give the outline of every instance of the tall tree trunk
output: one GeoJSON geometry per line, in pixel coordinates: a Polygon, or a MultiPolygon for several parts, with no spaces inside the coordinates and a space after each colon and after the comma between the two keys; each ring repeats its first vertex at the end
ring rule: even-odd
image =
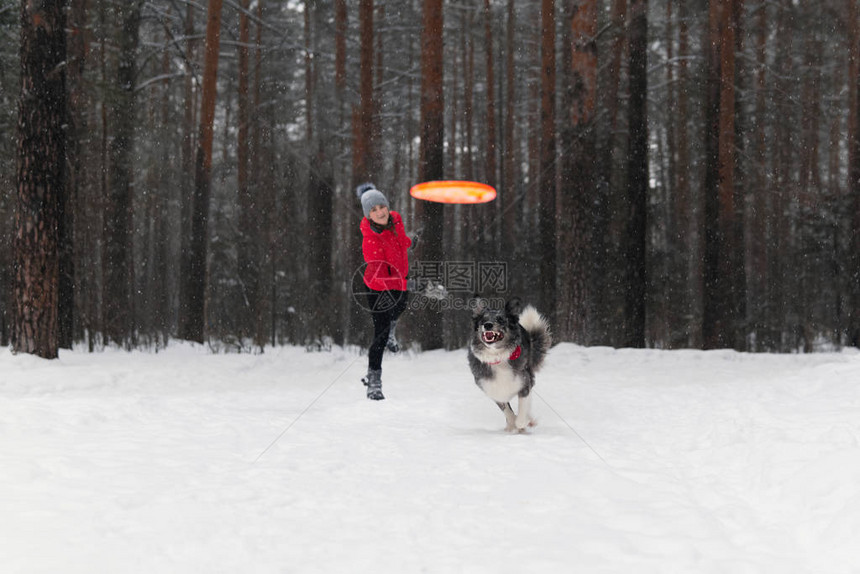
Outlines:
{"type": "MultiPolygon", "coordinates": [[[[473,38],[474,12],[471,8],[463,11],[463,17],[459,31],[463,64],[462,76],[463,80],[463,141],[459,148],[459,153],[462,157],[462,177],[467,180],[474,180],[476,176],[474,146],[475,123],[474,118],[475,92],[475,84],[476,78],[474,60],[474,47],[475,43],[473,38]]],[[[477,254],[482,247],[481,232],[465,234],[461,246],[464,252],[477,254]]],[[[475,209],[461,210],[463,227],[476,230],[481,229],[481,224],[479,215],[475,209]]],[[[454,212],[455,208],[442,209],[446,212],[446,222],[445,227],[453,236],[454,212]]],[[[457,104],[456,90],[450,108],[456,109],[457,104]]],[[[445,252],[451,255],[451,250],[445,252]]]]}
{"type": "Polygon", "coordinates": [[[730,283],[732,324],[730,334],[733,347],[740,352],[746,348],[745,318],[746,306],[745,254],[744,227],[745,214],[744,173],[739,158],[745,155],[743,134],[745,130],[744,121],[744,110],[738,103],[739,84],[743,74],[739,72],[742,61],[736,56],[743,53],[742,9],[744,0],[728,0],[728,9],[723,18],[723,25],[726,31],[723,35],[724,47],[721,64],[721,143],[720,159],[722,172],[720,177],[721,193],[731,197],[731,220],[725,229],[729,235],[730,255],[728,265],[730,283]],[[727,136],[723,142],[723,132],[727,136]]]}
{"type": "Polygon", "coordinates": [[[133,171],[134,131],[136,123],[136,104],[137,58],[142,0],[117,4],[118,17],[121,23],[119,55],[117,65],[117,85],[116,100],[113,107],[113,138],[110,144],[110,169],[109,194],[105,216],[104,296],[105,333],[109,341],[129,347],[133,344],[135,321],[133,289],[134,280],[133,237],[134,176],[133,171]]]}
{"type": "MultiPolygon", "coordinates": [[[[466,175],[460,160],[465,146],[461,145],[459,132],[461,91],[460,82],[462,77],[464,85],[469,81],[465,78],[466,62],[466,31],[468,27],[463,19],[467,11],[462,11],[461,20],[457,30],[458,41],[461,48],[451,57],[451,81],[449,91],[452,95],[449,106],[450,128],[445,132],[448,139],[448,166],[455,173],[466,175]]],[[[457,230],[449,228],[447,230],[449,234],[453,233],[457,230]]]]}
{"type": "MultiPolygon", "coordinates": [[[[423,0],[423,18],[421,64],[421,75],[422,79],[420,111],[420,139],[419,180],[424,181],[439,180],[444,177],[444,102],[443,79],[443,0],[423,0]]],[[[423,202],[420,207],[424,230],[421,242],[422,261],[441,264],[444,260],[443,243],[443,229],[444,215],[442,204],[431,202],[423,202]]],[[[422,327],[422,345],[425,350],[441,348],[443,344],[441,316],[432,310],[427,310],[422,327]]]]}
{"type": "MultiPolygon", "coordinates": [[[[190,249],[191,227],[191,214],[194,198],[194,153],[196,149],[196,139],[195,128],[197,95],[199,90],[195,90],[195,83],[199,84],[196,67],[196,46],[194,17],[196,8],[194,4],[188,2],[184,22],[184,32],[185,50],[184,54],[185,72],[183,83],[183,112],[181,154],[181,168],[179,180],[180,206],[180,256],[183,263],[190,249]]],[[[183,292],[186,288],[184,277],[180,278],[179,322],[182,323],[184,314],[183,292]]]]}
{"type": "Polygon", "coordinates": [[[796,144],[793,140],[796,126],[800,121],[796,114],[797,105],[793,101],[795,82],[792,75],[797,73],[792,59],[793,45],[796,38],[793,23],[796,17],[794,0],[781,0],[775,3],[776,22],[767,33],[775,35],[774,61],[782,63],[780,73],[773,75],[773,86],[769,105],[778,110],[777,119],[772,123],[773,136],[769,142],[769,153],[772,176],[768,191],[771,197],[771,209],[768,215],[771,228],[767,244],[772,252],[769,289],[768,322],[774,326],[774,338],[775,350],[782,351],[795,350],[786,335],[793,330],[792,325],[796,318],[792,316],[793,294],[795,290],[796,278],[790,262],[794,258],[795,247],[792,235],[793,219],[791,200],[795,190],[793,177],[796,144]]]}
{"type": "Polygon", "coordinates": [[[355,134],[353,149],[353,181],[355,185],[371,180],[378,175],[377,143],[373,138],[374,132],[373,127],[377,111],[374,95],[374,0],[360,0],[359,22],[361,42],[360,57],[360,82],[359,93],[360,101],[356,116],[357,123],[354,128],[355,134]]]}
{"type": "Polygon", "coordinates": [[[256,0],[256,27],[254,57],[254,79],[253,90],[251,146],[250,158],[251,188],[257,199],[256,212],[259,217],[256,235],[260,244],[258,250],[258,302],[256,309],[254,336],[254,344],[262,349],[267,341],[274,307],[270,286],[274,287],[275,275],[273,267],[273,254],[272,219],[276,209],[274,186],[268,184],[271,180],[271,167],[267,168],[265,176],[261,171],[261,166],[266,164],[263,159],[265,141],[267,151],[270,146],[269,138],[271,131],[266,125],[261,113],[262,93],[262,59],[264,22],[263,17],[263,0],[256,0]],[[267,285],[266,279],[271,280],[267,285]]]}
{"type": "Polygon", "coordinates": [[[199,136],[197,144],[194,191],[192,206],[191,237],[189,251],[183,259],[183,286],[179,338],[202,343],[205,335],[208,241],[208,226],[213,137],[220,38],[222,0],[209,0],[207,18],[206,40],[199,136]]]}
{"type": "Polygon", "coordinates": [[[83,144],[89,137],[89,124],[88,120],[90,101],[84,83],[84,75],[89,47],[87,20],[88,10],[88,0],[72,0],[68,14],[68,64],[67,68],[68,96],[68,126],[66,130],[67,150],[66,205],[60,209],[65,215],[63,226],[59,233],[60,252],[59,316],[59,347],[71,348],[76,337],[80,337],[83,329],[90,330],[88,305],[83,296],[82,287],[91,285],[82,277],[91,266],[88,237],[91,222],[89,211],[83,208],[89,195],[89,163],[86,159],[88,146],[83,144]]]}
{"type": "MultiPolygon", "coordinates": [[[[365,289],[360,271],[362,267],[361,238],[359,223],[363,215],[359,202],[352,200],[352,191],[362,183],[370,181],[377,176],[377,143],[373,136],[374,117],[377,113],[374,95],[374,0],[361,0],[359,5],[360,60],[359,81],[359,105],[353,111],[352,179],[350,193],[350,204],[356,207],[349,212],[355,216],[348,237],[349,250],[347,260],[353,286],[353,291],[365,289]]],[[[356,334],[366,330],[367,315],[360,308],[361,301],[354,301],[349,310],[349,329],[345,338],[348,342],[356,334]]]]}
{"type": "Polygon", "coordinates": [[[321,11],[317,1],[306,0],[306,79],[307,123],[308,127],[307,140],[308,163],[310,167],[307,191],[309,254],[308,267],[311,298],[308,303],[317,315],[313,321],[316,331],[307,334],[311,337],[330,336],[334,323],[332,293],[332,248],[333,200],[332,167],[325,140],[325,105],[322,100],[322,94],[317,85],[320,76],[318,59],[311,56],[319,51],[319,35],[314,33],[321,28],[319,22],[321,11]]]}
{"type": "Polygon", "coordinates": [[[647,95],[647,0],[632,0],[630,4],[629,75],[630,84],[628,118],[630,142],[628,156],[628,176],[627,195],[629,212],[625,239],[626,267],[625,290],[625,331],[624,346],[640,348],[645,346],[645,319],[647,288],[646,248],[647,244],[647,206],[649,183],[648,155],[647,95]]]}
{"type": "Polygon", "coordinates": [[[797,306],[800,323],[798,331],[805,352],[812,352],[814,348],[814,339],[823,332],[822,318],[817,311],[816,301],[821,300],[832,281],[821,266],[828,256],[822,242],[821,231],[825,224],[824,220],[830,201],[822,191],[820,167],[820,154],[822,81],[822,40],[817,29],[819,11],[818,7],[806,4],[802,9],[804,20],[814,24],[805,34],[803,56],[804,64],[801,94],[801,143],[798,194],[798,228],[797,232],[798,252],[797,266],[799,293],[797,299],[797,306]]]}
{"type": "MultiPolygon", "coordinates": [[[[106,98],[101,98],[99,109],[99,132],[98,165],[95,171],[99,174],[98,181],[98,190],[95,195],[94,206],[99,226],[96,232],[98,236],[94,243],[99,247],[99,263],[98,276],[95,282],[100,288],[93,290],[92,299],[92,308],[96,310],[96,316],[94,322],[100,335],[101,342],[106,342],[107,338],[105,326],[105,313],[102,295],[105,280],[104,271],[104,261],[107,255],[104,244],[105,218],[107,210],[109,159],[109,137],[110,123],[106,98]]],[[[99,38],[99,78],[105,87],[110,84],[108,69],[109,56],[107,46],[107,15],[108,7],[101,1],[98,5],[98,28],[101,32],[99,38]]],[[[91,340],[90,347],[93,348],[95,341],[91,340]]]]}
{"type": "Polygon", "coordinates": [[[555,104],[556,82],[555,29],[555,0],[541,0],[541,120],[540,124],[541,144],[539,177],[540,193],[538,232],[540,280],[539,293],[539,303],[543,313],[554,319],[556,308],[557,254],[556,221],[557,213],[556,199],[557,189],[556,158],[555,104]]]}
{"type": "Polygon", "coordinates": [[[616,197],[625,194],[619,183],[624,170],[618,166],[618,139],[622,89],[621,84],[622,61],[626,44],[627,0],[612,0],[610,19],[612,37],[607,65],[605,93],[600,94],[606,109],[606,129],[602,130],[599,153],[600,157],[592,235],[593,242],[591,250],[595,255],[592,280],[593,305],[596,317],[592,342],[597,344],[612,345],[618,344],[619,340],[617,324],[622,323],[615,309],[623,303],[613,294],[620,291],[617,278],[622,274],[617,268],[617,253],[611,240],[613,236],[612,213],[614,205],[623,205],[625,201],[617,201],[616,197]]]}
{"type": "Polygon", "coordinates": [[[770,193],[767,176],[766,101],[767,42],[768,34],[767,6],[763,1],[758,8],[755,35],[755,55],[756,59],[754,125],[751,154],[753,178],[752,185],[752,215],[749,227],[748,245],[749,267],[748,292],[750,330],[756,345],[750,350],[763,351],[775,348],[772,325],[768,321],[768,285],[771,280],[769,272],[771,267],[770,262],[769,234],[770,220],[770,193]]]}
{"type": "Polygon", "coordinates": [[[720,317],[725,314],[724,301],[720,301],[722,286],[719,275],[719,265],[722,243],[720,236],[719,174],[721,81],[720,68],[722,43],[720,26],[724,0],[709,0],[708,36],[709,40],[706,58],[706,68],[705,153],[706,167],[704,187],[704,235],[705,243],[703,284],[703,344],[706,349],[718,348],[728,346],[724,334],[724,320],[720,317]]]}
{"type": "MultiPolygon", "coordinates": [[[[334,80],[335,90],[335,99],[337,107],[337,119],[338,125],[347,125],[346,111],[348,107],[346,103],[346,68],[347,64],[346,41],[348,30],[348,13],[346,0],[335,0],[335,76],[334,80]]],[[[342,157],[345,152],[345,138],[337,138],[336,157],[342,157]]],[[[337,181],[344,181],[344,171],[347,166],[346,162],[338,162],[337,181]]],[[[343,333],[339,332],[338,337],[342,337],[343,333]]],[[[351,200],[351,190],[348,194],[351,200]]]]}
{"type": "MultiPolygon", "coordinates": [[[[689,239],[682,226],[683,217],[679,210],[682,204],[679,198],[680,192],[678,184],[679,173],[689,168],[679,165],[680,150],[678,144],[679,126],[688,120],[687,116],[680,114],[668,114],[665,127],[666,155],[666,175],[663,179],[663,191],[666,203],[661,210],[665,218],[665,236],[660,240],[665,242],[665,254],[661,254],[665,286],[660,293],[656,286],[652,292],[654,312],[650,314],[652,336],[662,341],[665,348],[671,349],[686,346],[687,332],[685,328],[685,318],[688,314],[685,267],[688,256],[686,246],[689,239]]],[[[666,109],[673,110],[679,109],[680,94],[683,88],[679,80],[678,65],[682,59],[676,49],[675,34],[679,27],[678,17],[675,12],[675,0],[666,0],[666,22],[664,34],[666,49],[666,109]]],[[[655,273],[662,272],[654,268],[655,273]]]]}
{"type": "Polygon", "coordinates": [[[852,77],[848,78],[852,86],[852,101],[853,107],[851,115],[853,122],[850,128],[849,148],[851,153],[849,192],[850,196],[849,204],[851,212],[850,216],[851,228],[850,240],[851,254],[849,264],[850,304],[847,339],[849,345],[860,348],[860,95],[860,67],[858,51],[860,44],[860,30],[858,30],[856,0],[851,0],[852,8],[848,13],[854,15],[849,24],[851,31],[853,57],[851,67],[852,77]]]}
{"type": "Polygon", "coordinates": [[[493,47],[493,14],[491,9],[490,0],[484,0],[485,36],[487,101],[486,114],[487,131],[486,136],[486,166],[485,171],[487,184],[496,187],[497,156],[496,123],[495,76],[495,69],[493,47]]]}
{"type": "MultiPolygon", "coordinates": [[[[163,168],[159,174],[158,191],[156,195],[156,215],[154,249],[155,264],[151,274],[152,285],[150,289],[153,299],[155,323],[155,337],[161,336],[162,345],[167,346],[171,333],[172,320],[168,287],[171,246],[170,222],[171,204],[176,165],[172,158],[176,149],[169,146],[162,146],[160,157],[163,168]]],[[[163,76],[161,102],[161,133],[167,133],[171,127],[171,54],[168,48],[170,40],[166,36],[164,53],[162,57],[162,72],[163,76]]]]}
{"type": "Polygon", "coordinates": [[[14,294],[15,299],[12,347],[14,352],[23,352],[50,359],[58,357],[58,286],[59,264],[58,237],[61,198],[65,193],[65,126],[67,113],[66,100],[66,25],[65,2],[60,0],[42,2],[38,5],[21,0],[20,94],[17,133],[17,203],[14,240],[15,262],[14,294]]]}
{"type": "Polygon", "coordinates": [[[242,0],[240,5],[239,24],[238,65],[237,172],[239,215],[239,236],[237,254],[237,271],[243,294],[244,309],[238,319],[239,335],[242,340],[255,336],[258,317],[260,275],[258,249],[260,243],[258,203],[256,199],[257,186],[252,186],[250,179],[250,152],[249,127],[251,119],[250,102],[250,20],[249,16],[250,0],[242,0]]]}
{"type": "Polygon", "coordinates": [[[514,0],[508,0],[507,6],[505,74],[506,90],[504,124],[504,148],[502,157],[503,169],[502,185],[499,191],[502,213],[502,252],[510,258],[515,255],[515,236],[507,231],[514,228],[516,224],[516,205],[518,189],[514,182],[519,180],[516,174],[516,168],[519,151],[515,146],[515,139],[516,107],[515,103],[517,79],[515,75],[514,57],[516,51],[514,47],[516,18],[514,0]]]}
{"type": "Polygon", "coordinates": [[[591,268],[590,233],[592,222],[591,210],[595,178],[596,150],[594,126],[597,86],[597,8],[595,0],[574,0],[567,3],[567,13],[570,31],[569,45],[564,44],[566,73],[569,79],[565,88],[563,111],[565,119],[562,130],[564,152],[562,158],[563,173],[559,201],[559,212],[566,215],[559,222],[559,261],[560,273],[557,322],[555,328],[560,340],[587,344],[587,307],[591,268]]]}
{"type": "Polygon", "coordinates": [[[345,88],[346,84],[346,38],[348,31],[348,13],[346,0],[335,0],[335,86],[340,96],[345,88]]]}
{"type": "Polygon", "coordinates": [[[735,185],[735,42],[732,0],[712,0],[710,11],[710,25],[711,49],[709,57],[708,124],[715,129],[707,141],[708,159],[708,175],[706,179],[705,224],[706,228],[704,314],[703,335],[705,348],[738,348],[742,341],[739,335],[742,286],[742,246],[739,242],[739,229],[736,208],[735,185]]]}
{"type": "Polygon", "coordinates": [[[461,36],[463,43],[462,49],[464,60],[463,76],[464,80],[464,91],[463,114],[464,121],[463,130],[464,134],[463,175],[468,180],[475,179],[474,153],[474,100],[475,77],[474,54],[474,42],[472,37],[473,11],[469,10],[465,13],[466,19],[461,36]]]}
{"type": "Polygon", "coordinates": [[[692,84],[690,76],[689,58],[692,54],[689,37],[689,10],[687,1],[679,0],[678,6],[679,70],[678,74],[679,88],[677,92],[678,107],[677,140],[678,169],[676,185],[676,199],[675,208],[677,220],[678,238],[683,241],[685,251],[684,264],[679,271],[683,278],[683,307],[687,317],[687,329],[686,346],[701,347],[701,315],[698,311],[701,299],[701,283],[698,279],[701,258],[698,226],[694,225],[694,206],[691,182],[695,167],[691,163],[691,150],[688,123],[690,111],[689,94],[692,84]]]}

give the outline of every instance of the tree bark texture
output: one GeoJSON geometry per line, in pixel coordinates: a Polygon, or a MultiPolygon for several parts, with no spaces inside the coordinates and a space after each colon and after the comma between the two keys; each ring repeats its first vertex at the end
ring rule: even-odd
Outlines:
{"type": "Polygon", "coordinates": [[[627,224],[625,242],[626,268],[625,291],[625,327],[624,346],[640,348],[645,346],[645,322],[647,286],[646,259],[647,206],[649,185],[648,151],[647,99],[647,0],[630,0],[629,78],[629,103],[628,114],[629,136],[627,197],[629,214],[627,224]]]}
{"type": "Polygon", "coordinates": [[[553,315],[552,310],[556,307],[557,276],[557,194],[555,109],[556,105],[555,4],[554,0],[542,0],[541,7],[541,82],[540,145],[538,243],[539,247],[540,290],[539,303],[545,314],[553,315]]]}
{"type": "Polygon", "coordinates": [[[849,12],[854,18],[850,21],[852,45],[851,77],[852,93],[851,100],[854,106],[850,118],[853,122],[851,126],[850,138],[851,162],[849,169],[850,176],[849,189],[850,196],[849,201],[851,223],[850,246],[852,254],[848,261],[850,282],[848,334],[847,341],[851,345],[860,349],[860,64],[858,50],[860,46],[860,25],[857,21],[857,13],[856,0],[848,0],[853,4],[849,12]]]}
{"type": "Polygon", "coordinates": [[[706,113],[710,127],[706,143],[707,165],[705,192],[705,254],[703,340],[705,348],[738,348],[737,333],[742,291],[742,245],[739,241],[740,228],[736,211],[735,184],[735,126],[734,122],[735,80],[735,44],[732,0],[711,0],[709,19],[710,54],[708,60],[708,103],[706,113]]]}
{"type": "Polygon", "coordinates": [[[518,180],[516,159],[518,155],[515,151],[515,129],[516,117],[515,102],[517,79],[515,75],[515,52],[514,48],[515,32],[515,5],[514,0],[508,0],[506,8],[505,77],[506,86],[505,93],[502,166],[502,185],[499,191],[499,201],[502,209],[501,224],[502,228],[501,237],[502,252],[508,254],[515,254],[515,243],[516,239],[510,231],[515,227],[517,219],[517,194],[520,190],[516,184],[518,180]]]}
{"type": "MultiPolygon", "coordinates": [[[[444,176],[444,103],[443,80],[443,0],[423,0],[422,50],[421,55],[421,102],[419,181],[441,180],[444,176]]],[[[421,207],[421,216],[424,229],[421,244],[421,256],[423,261],[439,264],[444,263],[443,240],[443,230],[444,214],[442,204],[424,201],[421,207]]],[[[444,343],[439,312],[427,311],[425,315],[422,336],[422,342],[426,350],[440,348],[444,343]]]]}
{"type": "Polygon", "coordinates": [[[107,339],[117,344],[130,345],[134,330],[133,265],[132,240],[134,185],[133,153],[134,149],[134,131],[136,123],[136,108],[137,56],[142,0],[117,4],[117,15],[121,24],[116,75],[117,79],[115,99],[113,107],[113,137],[109,146],[110,174],[105,219],[105,256],[103,262],[103,276],[104,326],[107,339]]]}
{"type": "MultiPolygon", "coordinates": [[[[75,339],[80,339],[84,329],[90,329],[87,307],[84,301],[79,299],[81,292],[80,285],[87,283],[76,275],[76,261],[88,257],[90,244],[76,239],[78,214],[86,218],[88,214],[83,206],[86,202],[86,191],[90,186],[90,172],[85,143],[90,138],[88,117],[91,98],[86,89],[84,77],[89,49],[88,28],[87,24],[88,0],[71,0],[68,12],[67,53],[67,82],[68,126],[66,130],[66,147],[67,165],[65,201],[60,206],[61,226],[59,232],[60,251],[59,322],[59,344],[61,348],[71,348],[75,339]]],[[[85,229],[81,236],[85,239],[89,232],[85,229]]]]}
{"type": "Polygon", "coordinates": [[[208,4],[206,38],[199,135],[198,139],[195,166],[195,179],[191,218],[191,239],[188,253],[183,261],[183,292],[180,319],[180,338],[200,343],[204,342],[205,330],[207,275],[208,260],[209,206],[211,190],[211,176],[212,154],[221,25],[222,0],[210,0],[208,4]]]}
{"type": "Polygon", "coordinates": [[[21,5],[20,93],[17,135],[17,202],[14,245],[15,257],[14,294],[15,298],[12,346],[14,352],[23,352],[49,359],[58,357],[58,316],[59,270],[58,234],[61,198],[65,192],[65,127],[67,113],[66,102],[66,25],[65,2],[61,0],[47,1],[37,4],[22,0],[21,5]]]}
{"type": "Polygon", "coordinates": [[[332,171],[329,150],[324,144],[323,129],[327,115],[319,83],[321,78],[317,59],[310,56],[319,52],[319,32],[321,16],[321,9],[317,1],[306,1],[306,82],[305,91],[308,104],[307,115],[307,159],[310,166],[307,191],[309,248],[307,266],[309,274],[308,306],[314,311],[312,321],[314,331],[307,333],[307,337],[319,339],[330,334],[333,327],[332,315],[329,311],[333,305],[331,298],[332,288],[332,262],[333,196],[332,171]]]}
{"type": "Polygon", "coordinates": [[[569,28],[568,43],[564,43],[564,58],[567,78],[563,100],[564,123],[562,129],[563,145],[561,186],[559,192],[559,211],[562,215],[559,221],[559,276],[558,316],[555,330],[561,338],[583,344],[587,342],[586,328],[588,292],[591,274],[591,250],[590,233],[593,220],[592,213],[596,160],[594,121],[597,86],[597,47],[596,42],[597,20],[596,2],[592,0],[575,0],[568,3],[566,13],[569,28]]]}
{"type": "Polygon", "coordinates": [[[486,120],[487,131],[486,136],[486,157],[485,180],[488,185],[496,187],[497,155],[495,79],[495,67],[494,63],[492,13],[490,0],[484,0],[485,39],[486,61],[487,77],[486,75],[487,95],[486,120]]]}
{"type": "Polygon", "coordinates": [[[252,185],[250,167],[250,143],[249,129],[252,118],[250,106],[250,20],[249,16],[250,0],[242,0],[240,6],[239,23],[238,68],[239,75],[237,101],[238,124],[237,141],[237,176],[239,207],[239,234],[237,250],[237,271],[242,288],[244,308],[239,317],[239,335],[243,340],[256,334],[258,317],[260,274],[258,248],[260,243],[258,203],[256,197],[259,187],[252,185]]]}

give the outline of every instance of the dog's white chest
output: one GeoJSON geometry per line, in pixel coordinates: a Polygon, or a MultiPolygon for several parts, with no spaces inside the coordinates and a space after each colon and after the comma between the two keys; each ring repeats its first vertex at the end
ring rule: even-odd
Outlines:
{"type": "Polygon", "coordinates": [[[523,380],[517,373],[506,365],[504,364],[492,368],[492,378],[481,378],[478,382],[483,391],[492,399],[497,402],[503,403],[507,402],[519,393],[523,386],[523,380]]]}

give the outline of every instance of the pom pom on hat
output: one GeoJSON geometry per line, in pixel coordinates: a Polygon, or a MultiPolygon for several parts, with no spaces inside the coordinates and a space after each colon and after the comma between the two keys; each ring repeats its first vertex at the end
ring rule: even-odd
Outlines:
{"type": "Polygon", "coordinates": [[[363,212],[365,217],[369,217],[372,208],[378,205],[383,205],[386,207],[390,207],[387,199],[384,194],[375,188],[374,184],[370,183],[365,183],[357,186],[356,191],[358,197],[362,205],[363,212]]]}

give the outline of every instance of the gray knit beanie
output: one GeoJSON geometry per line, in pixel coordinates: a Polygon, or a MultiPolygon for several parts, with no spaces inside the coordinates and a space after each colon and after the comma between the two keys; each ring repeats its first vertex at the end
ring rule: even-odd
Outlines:
{"type": "Polygon", "coordinates": [[[365,217],[369,217],[372,208],[378,205],[383,205],[386,207],[390,207],[389,203],[385,195],[375,188],[374,184],[363,184],[357,187],[357,193],[360,199],[365,217]]]}

